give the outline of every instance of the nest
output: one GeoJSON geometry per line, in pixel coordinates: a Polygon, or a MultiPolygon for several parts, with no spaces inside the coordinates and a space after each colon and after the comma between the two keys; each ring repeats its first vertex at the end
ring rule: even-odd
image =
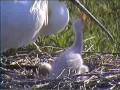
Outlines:
{"type": "Polygon", "coordinates": [[[112,89],[119,90],[120,88],[120,54],[118,53],[113,54],[103,53],[85,52],[84,51],[83,58],[85,63],[90,69],[90,71],[86,73],[72,76],[71,77],[67,76],[68,77],[58,78],[53,80],[47,79],[47,76],[43,69],[42,71],[41,64],[43,62],[50,63],[54,61],[55,55],[52,56],[47,53],[43,52],[39,52],[35,50],[30,51],[24,50],[20,51],[17,51],[17,52],[13,54],[9,53],[9,55],[5,56],[1,56],[1,63],[0,61],[1,67],[0,66],[1,74],[1,80],[0,87],[3,89],[19,89],[23,88],[24,89],[28,88],[39,89],[81,89],[79,90],[89,89],[87,90],[92,89],[94,90],[99,89],[112,89]],[[77,81],[74,79],[81,76],[87,76],[88,78],[84,80],[77,81]]]}

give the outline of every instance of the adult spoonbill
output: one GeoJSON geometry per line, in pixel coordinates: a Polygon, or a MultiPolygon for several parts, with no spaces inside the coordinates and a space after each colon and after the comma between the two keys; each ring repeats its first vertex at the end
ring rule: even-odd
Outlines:
{"type": "Polygon", "coordinates": [[[41,29],[42,27],[42,31],[40,33],[47,35],[53,33],[54,33],[63,29],[67,24],[69,20],[69,13],[67,7],[62,2],[56,1],[44,0],[33,0],[35,1],[29,0],[25,0],[21,1],[15,0],[11,1],[7,0],[7,1],[2,0],[0,5],[1,7],[1,52],[5,51],[11,48],[16,48],[20,47],[24,45],[27,45],[32,42],[36,40],[38,36],[39,32],[41,29]],[[45,29],[43,28],[44,26],[45,28],[45,29]],[[49,6],[49,11],[48,9],[49,6]],[[49,17],[49,22],[48,20],[49,17]],[[49,12],[49,16],[48,14],[49,12]],[[58,17],[59,15],[59,19],[58,17]],[[46,28],[47,27],[49,28],[46,28]]]}
{"type": "MultiPolygon", "coordinates": [[[[35,41],[39,34],[39,30],[41,34],[49,35],[57,32],[63,30],[62,28],[64,28],[67,24],[69,20],[69,13],[65,5],[66,4],[61,3],[61,6],[59,1],[53,1],[49,0],[49,1],[51,5],[48,5],[48,0],[33,0],[35,1],[29,0],[22,0],[24,1],[15,0],[11,1],[7,0],[8,1],[1,0],[1,5],[0,3],[1,11],[1,49],[0,51],[2,52],[7,50],[11,48],[17,48],[21,46],[26,45],[30,43],[35,41]],[[52,9],[51,10],[50,9],[48,13],[48,7],[52,9]],[[57,14],[60,17],[58,18],[57,19],[57,14]],[[50,20],[47,19],[50,18],[50,20]],[[59,7],[56,6],[58,5],[59,7]],[[48,14],[49,12],[49,16],[48,14]]],[[[111,35],[106,29],[91,13],[77,0],[71,0],[72,2],[85,12],[102,27],[109,36],[112,37],[111,35]]]]}
{"type": "Polygon", "coordinates": [[[84,66],[83,60],[81,55],[83,47],[83,31],[84,27],[83,22],[80,19],[76,20],[75,20],[73,24],[73,30],[75,33],[75,41],[72,46],[65,50],[60,56],[56,58],[54,63],[53,63],[51,75],[50,73],[49,78],[54,79],[60,77],[62,77],[66,75],[70,75],[70,76],[75,74],[79,74],[83,73],[88,72],[88,68],[85,64],[84,66]]]}
{"type": "Polygon", "coordinates": [[[40,31],[40,35],[50,35],[61,31],[65,29],[63,28],[68,24],[69,20],[69,12],[66,6],[63,2],[60,2],[56,0],[50,0],[52,1],[48,1],[48,17],[49,21],[48,19],[48,24],[43,26],[41,30],[40,31]]]}

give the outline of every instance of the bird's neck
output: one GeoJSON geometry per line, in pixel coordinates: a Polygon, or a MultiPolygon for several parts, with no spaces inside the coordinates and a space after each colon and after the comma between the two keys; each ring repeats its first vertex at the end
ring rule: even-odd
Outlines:
{"type": "Polygon", "coordinates": [[[72,46],[72,47],[74,51],[74,52],[82,54],[80,53],[82,53],[83,45],[83,31],[77,30],[79,31],[75,32],[75,40],[73,45],[72,46]]]}

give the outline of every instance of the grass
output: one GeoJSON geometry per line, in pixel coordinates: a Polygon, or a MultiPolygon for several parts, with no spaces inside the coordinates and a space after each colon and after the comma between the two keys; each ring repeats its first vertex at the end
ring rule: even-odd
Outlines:
{"type": "Polygon", "coordinates": [[[113,36],[114,37],[114,41],[111,41],[108,37],[101,29],[98,25],[91,20],[90,19],[88,16],[84,15],[82,11],[80,11],[72,4],[68,1],[66,0],[65,2],[67,3],[70,14],[70,21],[68,25],[63,32],[50,36],[41,36],[37,41],[38,45],[42,46],[40,47],[46,46],[50,46],[64,48],[71,46],[74,41],[74,33],[72,31],[72,26],[71,28],[72,20],[73,20],[80,17],[81,14],[83,19],[84,18],[85,25],[84,36],[84,51],[101,52],[107,52],[116,53],[120,52],[120,32],[119,28],[120,24],[120,4],[119,0],[81,0],[81,1],[94,16],[105,25],[110,32],[113,36]]]}

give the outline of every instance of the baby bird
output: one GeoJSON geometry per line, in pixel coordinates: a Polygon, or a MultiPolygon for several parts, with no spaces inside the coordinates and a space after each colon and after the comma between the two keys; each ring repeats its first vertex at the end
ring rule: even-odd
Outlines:
{"type": "Polygon", "coordinates": [[[75,20],[73,24],[73,30],[75,33],[75,41],[72,46],[65,50],[60,56],[56,58],[55,62],[53,63],[51,75],[50,73],[49,78],[51,79],[55,79],[61,77],[63,77],[67,75],[71,76],[75,74],[79,74],[84,73],[89,71],[87,66],[84,65],[83,60],[81,55],[83,47],[83,32],[84,26],[83,22],[79,19],[77,20],[75,20]]]}
{"type": "Polygon", "coordinates": [[[41,62],[40,65],[39,72],[42,78],[42,79],[46,79],[51,71],[52,69],[51,63],[50,65],[48,62],[41,62]]]}

